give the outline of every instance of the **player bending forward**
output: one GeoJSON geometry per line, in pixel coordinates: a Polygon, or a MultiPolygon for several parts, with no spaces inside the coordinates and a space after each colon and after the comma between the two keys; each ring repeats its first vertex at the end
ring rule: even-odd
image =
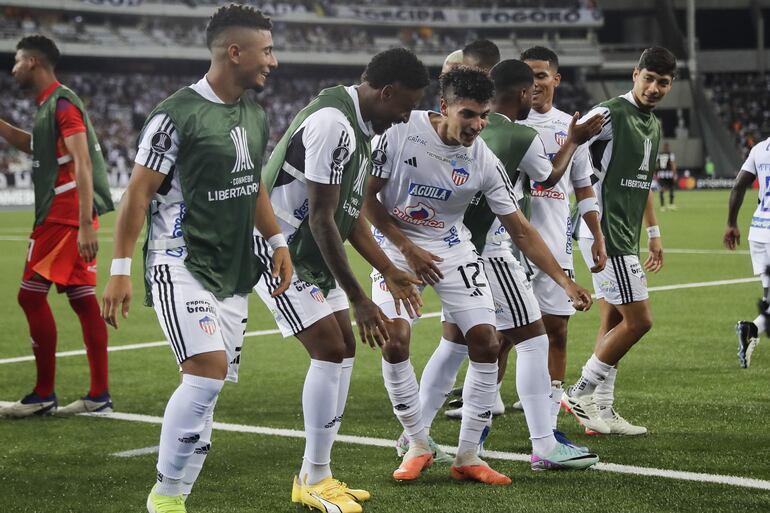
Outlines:
{"type": "MultiPolygon", "coordinates": [[[[441,113],[423,111],[413,112],[408,124],[395,127],[380,137],[375,151],[373,176],[367,189],[366,211],[368,218],[382,235],[381,244],[387,255],[402,269],[411,269],[438,293],[444,311],[457,325],[467,342],[470,362],[463,389],[463,414],[457,455],[451,468],[452,477],[459,480],[473,480],[491,484],[509,484],[512,480],[488,466],[477,454],[477,445],[490,416],[497,392],[499,342],[495,330],[495,307],[483,266],[461,221],[467,206],[479,192],[483,193],[489,206],[523,251],[558,281],[581,310],[591,305],[590,296],[563,273],[541,239],[517,210],[513,187],[504,166],[477,136],[486,125],[494,90],[493,82],[482,71],[462,66],[441,76],[441,113]]],[[[383,346],[383,378],[396,415],[410,440],[410,446],[393,477],[398,480],[415,480],[434,460],[425,430],[417,380],[409,356],[411,321],[397,313],[386,286],[375,274],[372,286],[373,300],[395,321],[389,326],[390,338],[383,346]]],[[[545,371],[542,381],[542,400],[547,403],[548,381],[545,371]]]]}

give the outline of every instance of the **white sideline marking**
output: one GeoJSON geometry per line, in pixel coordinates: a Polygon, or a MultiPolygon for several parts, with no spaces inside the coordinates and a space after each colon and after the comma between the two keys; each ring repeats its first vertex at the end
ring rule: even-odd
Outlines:
{"type": "MultiPolygon", "coordinates": [[[[696,282],[661,286],[648,288],[648,292],[653,292],[717,286],[748,283],[760,281],[760,277],[752,277],[748,278],[743,278],[705,282],[696,282]]],[[[165,340],[149,342],[114,346],[108,346],[108,352],[131,350],[165,346],[169,343],[165,340]]],[[[28,355],[26,356],[4,358],[0,359],[0,365],[5,364],[34,361],[34,355],[28,355]]],[[[246,332],[243,337],[253,337],[278,334],[281,332],[277,329],[271,329],[246,332]]],[[[85,355],[86,350],[71,350],[73,351],[60,352],[56,353],[56,357],[63,357],[85,355]]],[[[421,319],[439,317],[442,312],[431,312],[422,314],[421,319]]],[[[596,295],[591,295],[594,299],[596,295]]]]}
{"type": "MultiPolygon", "coordinates": [[[[770,481],[736,476],[690,472],[608,463],[599,463],[591,469],[616,473],[656,477],[687,481],[704,482],[764,490],[770,490],[770,481]]],[[[214,430],[293,438],[305,438],[304,431],[218,422],[213,422],[214,430]]],[[[113,412],[113,413],[79,414],[85,416],[162,425],[162,417],[128,413],[113,412]]],[[[394,440],[350,435],[337,435],[336,442],[393,449],[394,440]]],[[[531,456],[526,454],[497,451],[485,451],[485,458],[510,461],[529,462],[531,456]]],[[[138,449],[111,454],[114,456],[129,457],[157,452],[157,447],[147,447],[138,449]]],[[[456,448],[442,445],[441,449],[450,454],[456,454],[456,448]]],[[[0,401],[0,406],[6,406],[13,403],[0,401]]]]}
{"type": "Polygon", "coordinates": [[[670,248],[663,247],[664,256],[666,253],[683,254],[707,254],[730,255],[746,255],[750,254],[750,250],[739,250],[717,249],[692,249],[670,248]]]}
{"type": "Polygon", "coordinates": [[[159,446],[152,446],[131,450],[123,451],[110,454],[111,456],[118,457],[127,458],[150,454],[154,454],[159,452],[159,446]]]}

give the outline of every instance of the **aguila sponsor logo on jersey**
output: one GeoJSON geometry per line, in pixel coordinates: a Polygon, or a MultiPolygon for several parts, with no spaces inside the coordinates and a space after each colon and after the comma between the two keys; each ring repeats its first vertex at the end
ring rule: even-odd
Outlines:
{"type": "Polygon", "coordinates": [[[559,131],[554,133],[554,137],[555,141],[559,146],[563,146],[565,144],[568,135],[566,131],[561,130],[559,131]]]}
{"type": "Polygon", "coordinates": [[[564,200],[567,198],[563,192],[550,188],[546,188],[542,183],[531,181],[531,196],[534,197],[559,200],[564,200]]]}
{"type": "Polygon", "coordinates": [[[464,169],[466,168],[453,168],[452,175],[452,180],[455,185],[460,186],[467,182],[469,176],[469,172],[464,169]]]}
{"type": "Polygon", "coordinates": [[[409,195],[417,197],[422,197],[444,201],[448,200],[452,191],[435,186],[422,184],[411,182],[408,189],[409,195]]]}
{"type": "Polygon", "coordinates": [[[216,331],[217,327],[216,325],[216,321],[212,318],[208,316],[205,316],[199,320],[199,325],[202,330],[209,335],[213,335],[216,331]]]}
{"type": "Polygon", "coordinates": [[[434,219],[435,215],[435,210],[421,202],[416,205],[411,205],[406,207],[403,211],[397,207],[394,207],[393,214],[400,219],[408,223],[420,226],[426,226],[439,229],[445,226],[444,221],[434,219]]]}
{"type": "Polygon", "coordinates": [[[230,136],[236,151],[236,159],[231,173],[235,173],[254,169],[254,165],[251,159],[248,144],[246,129],[242,127],[235,127],[230,132],[230,136]]]}
{"type": "Polygon", "coordinates": [[[318,302],[321,303],[325,302],[325,298],[322,291],[317,287],[313,287],[310,291],[311,297],[318,302]]]}

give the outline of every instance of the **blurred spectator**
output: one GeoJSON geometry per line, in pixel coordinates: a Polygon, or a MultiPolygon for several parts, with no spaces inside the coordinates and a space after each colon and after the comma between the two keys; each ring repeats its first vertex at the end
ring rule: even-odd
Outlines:
{"type": "Polygon", "coordinates": [[[745,156],[756,142],[761,141],[770,134],[770,73],[761,74],[757,73],[721,73],[707,75],[706,84],[710,91],[718,112],[726,125],[730,127],[736,142],[745,156]]]}

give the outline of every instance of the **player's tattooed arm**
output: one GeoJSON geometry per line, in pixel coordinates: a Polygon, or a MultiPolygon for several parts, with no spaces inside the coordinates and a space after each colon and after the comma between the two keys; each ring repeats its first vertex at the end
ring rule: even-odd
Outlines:
{"type": "Polygon", "coordinates": [[[364,212],[368,220],[392,243],[396,246],[405,258],[409,266],[422,281],[432,285],[443,279],[443,275],[435,262],[441,262],[443,259],[434,254],[423,249],[415,244],[403,233],[377,197],[378,192],[385,186],[386,179],[374,176],[370,176],[367,184],[364,205],[364,212]]]}
{"type": "Polygon", "coordinates": [[[0,120],[0,136],[17,149],[22,152],[30,154],[32,153],[31,142],[31,133],[20,129],[17,127],[1,119],[0,120]]]}
{"type": "Polygon", "coordinates": [[[576,112],[573,117],[569,126],[567,139],[561,147],[560,151],[554,156],[552,163],[553,169],[548,179],[544,184],[545,187],[551,187],[558,183],[568,168],[571,160],[577,148],[601,132],[605,119],[603,115],[597,114],[582,123],[578,124],[579,117],[579,113],[576,112]]]}
{"type": "MultiPolygon", "coordinates": [[[[599,213],[595,210],[591,210],[582,215],[582,218],[588,227],[594,239],[591,250],[594,266],[590,269],[593,274],[602,271],[606,265],[607,257],[604,236],[601,227],[599,213]]],[[[574,190],[576,199],[578,203],[587,199],[592,199],[596,203],[596,196],[591,186],[575,187],[574,190]]]]}
{"type": "MultiPolygon", "coordinates": [[[[274,213],[269,196],[263,182],[260,180],[255,212],[255,227],[264,238],[268,240],[272,237],[281,233],[280,227],[274,213]]],[[[289,287],[293,273],[293,268],[288,247],[277,247],[273,252],[272,263],[273,267],[272,274],[275,277],[280,279],[280,283],[270,296],[276,297],[283,293],[289,287]]]]}
{"type": "Polygon", "coordinates": [[[539,234],[518,210],[510,214],[498,216],[501,222],[510,235],[514,243],[531,262],[541,269],[561,287],[572,301],[575,309],[586,312],[592,305],[591,295],[588,291],[574,282],[563,270],[539,234]]]}
{"type": "MultiPolygon", "coordinates": [[[[653,237],[649,237],[648,242],[648,257],[644,263],[644,269],[648,272],[652,272],[656,273],[663,267],[663,249],[660,234],[653,237]]],[[[653,192],[650,190],[644,212],[644,220],[647,227],[657,227],[658,225],[655,213],[653,192]]]]}
{"type": "Polygon", "coordinates": [[[744,199],[746,190],[752,185],[756,175],[742,169],[736,179],[730,194],[728,204],[728,213],[727,224],[723,238],[723,243],[725,247],[731,250],[735,250],[740,243],[740,231],[737,224],[737,217],[744,199]]]}
{"type": "Polygon", "coordinates": [[[355,249],[377,270],[381,273],[395,302],[396,311],[400,316],[402,301],[407,313],[411,318],[421,315],[420,309],[423,304],[420,291],[416,286],[421,284],[420,280],[411,273],[398,269],[378,245],[363,217],[359,217],[350,234],[349,240],[355,249]]]}
{"type": "Polygon", "coordinates": [[[344,248],[342,239],[334,219],[334,215],[340,199],[340,185],[323,184],[308,180],[307,184],[309,200],[309,226],[313,236],[330,271],[351,302],[362,341],[368,343],[373,347],[382,345],[389,340],[386,322],[391,322],[384,314],[377,305],[373,303],[356,279],[350,265],[344,248]]]}
{"type": "MultiPolygon", "coordinates": [[[[138,164],[135,164],[126,190],[120,202],[115,225],[113,259],[132,258],[137,239],[144,224],[146,212],[151,199],[163,182],[165,175],[138,164]]],[[[102,297],[102,315],[105,321],[117,329],[118,325],[118,309],[127,319],[132,293],[132,285],[130,276],[122,275],[115,275],[110,277],[102,297]]]]}

